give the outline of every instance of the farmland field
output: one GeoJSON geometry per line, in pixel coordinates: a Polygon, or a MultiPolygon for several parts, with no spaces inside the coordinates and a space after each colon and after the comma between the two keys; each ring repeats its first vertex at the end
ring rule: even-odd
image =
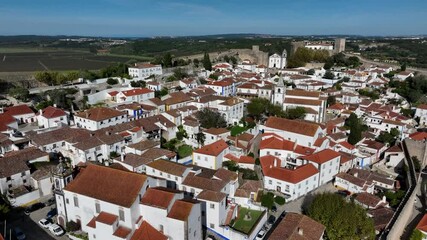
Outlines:
{"type": "Polygon", "coordinates": [[[101,56],[87,52],[71,51],[22,51],[16,51],[14,52],[0,49],[0,72],[28,72],[48,70],[56,71],[79,70],[96,70],[118,62],[127,62],[132,59],[131,57],[101,56]]]}

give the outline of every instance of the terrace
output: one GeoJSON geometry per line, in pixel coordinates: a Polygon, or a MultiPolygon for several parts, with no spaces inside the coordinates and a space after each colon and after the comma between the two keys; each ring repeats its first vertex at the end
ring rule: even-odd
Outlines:
{"type": "Polygon", "coordinates": [[[232,221],[231,220],[230,226],[234,229],[245,234],[250,234],[261,218],[265,212],[246,208],[242,207],[240,207],[236,218],[232,221]]]}

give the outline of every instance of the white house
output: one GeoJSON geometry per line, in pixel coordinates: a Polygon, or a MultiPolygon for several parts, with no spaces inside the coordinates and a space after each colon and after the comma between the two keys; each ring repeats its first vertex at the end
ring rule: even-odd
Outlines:
{"type": "Polygon", "coordinates": [[[90,130],[92,131],[126,122],[128,121],[127,113],[105,107],[95,107],[97,108],[92,108],[76,114],[74,117],[74,121],[77,126],[78,127],[90,130]]]}
{"type": "Polygon", "coordinates": [[[162,75],[162,66],[160,65],[156,65],[144,63],[134,63],[136,64],[132,67],[129,67],[128,71],[130,76],[134,78],[141,79],[145,79],[150,76],[153,75],[162,75]]]}
{"type": "Polygon", "coordinates": [[[314,165],[319,171],[319,186],[331,181],[335,175],[339,173],[341,155],[337,152],[330,149],[325,149],[310,155],[306,156],[299,157],[305,160],[314,165]]]}
{"type": "Polygon", "coordinates": [[[421,104],[416,107],[415,116],[413,117],[418,117],[420,119],[419,123],[422,127],[423,126],[427,125],[427,104],[421,104]]]}
{"type": "Polygon", "coordinates": [[[118,92],[116,96],[115,96],[117,104],[118,103],[129,103],[136,102],[140,103],[147,100],[155,97],[154,95],[154,91],[146,88],[136,88],[132,89],[118,92]]]}
{"type": "Polygon", "coordinates": [[[39,111],[37,115],[37,119],[39,127],[46,128],[61,126],[61,124],[67,125],[68,123],[68,116],[62,109],[51,106],[39,111]]]}
{"type": "Polygon", "coordinates": [[[193,164],[199,166],[212,169],[218,169],[222,167],[222,164],[224,156],[228,153],[229,149],[229,148],[228,144],[222,139],[212,143],[204,146],[194,151],[193,152],[193,164]]]}
{"type": "Polygon", "coordinates": [[[325,134],[325,132],[318,124],[309,122],[295,120],[291,120],[282,118],[274,117],[269,117],[266,122],[264,126],[260,126],[260,130],[266,133],[274,133],[281,137],[290,141],[296,142],[297,144],[308,147],[312,147],[317,139],[323,137],[325,134]]]}
{"type": "Polygon", "coordinates": [[[319,186],[319,172],[317,168],[311,163],[294,168],[285,168],[282,161],[279,158],[269,155],[260,158],[261,165],[264,176],[264,188],[270,190],[277,191],[283,193],[286,197],[289,202],[305,195],[319,186]]]}

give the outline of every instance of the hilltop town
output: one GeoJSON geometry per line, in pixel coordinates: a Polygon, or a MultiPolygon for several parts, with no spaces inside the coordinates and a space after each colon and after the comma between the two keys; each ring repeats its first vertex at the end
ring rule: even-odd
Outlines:
{"type": "MultiPolygon", "coordinates": [[[[10,224],[20,224],[27,235],[36,234],[39,240],[48,235],[57,239],[171,239],[251,239],[381,239],[418,234],[427,238],[427,220],[423,168],[426,164],[427,78],[422,73],[403,64],[398,67],[384,62],[371,62],[353,52],[346,51],[346,39],[292,42],[292,49],[269,55],[255,46],[251,49],[213,55],[207,53],[183,67],[172,67],[170,55],[156,62],[141,62],[104,69],[101,75],[88,71],[83,75],[59,75],[45,70],[35,77],[43,83],[37,88],[16,87],[1,100],[0,127],[0,191],[3,197],[0,205],[7,210],[0,216],[10,224]]],[[[116,41],[110,45],[120,45],[126,42],[116,41]]]]}

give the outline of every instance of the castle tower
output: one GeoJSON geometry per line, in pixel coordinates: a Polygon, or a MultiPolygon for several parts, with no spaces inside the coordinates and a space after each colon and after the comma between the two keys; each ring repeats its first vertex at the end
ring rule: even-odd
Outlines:
{"type": "Polygon", "coordinates": [[[334,49],[335,53],[339,53],[345,51],[345,45],[346,39],[344,38],[338,38],[334,40],[336,41],[335,42],[334,49]]]}
{"type": "Polygon", "coordinates": [[[286,88],[284,84],[284,81],[282,76],[280,76],[278,82],[275,86],[274,89],[273,100],[273,104],[278,105],[280,105],[282,108],[283,106],[284,99],[286,88]]]}

